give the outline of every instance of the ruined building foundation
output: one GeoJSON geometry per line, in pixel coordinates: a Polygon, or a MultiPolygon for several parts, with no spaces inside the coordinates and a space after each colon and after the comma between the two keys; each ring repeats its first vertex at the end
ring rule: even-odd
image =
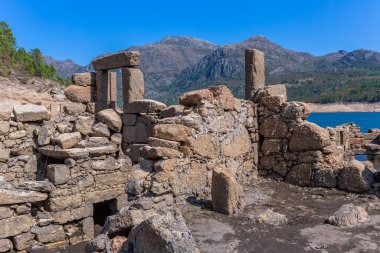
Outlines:
{"type": "Polygon", "coordinates": [[[96,233],[94,227],[103,225],[107,217],[116,213],[126,206],[132,206],[146,210],[170,210],[178,202],[188,198],[213,199],[214,207],[219,206],[221,212],[234,213],[244,206],[240,199],[241,192],[239,185],[252,182],[260,175],[300,186],[337,188],[353,192],[366,192],[371,190],[374,171],[370,163],[360,163],[354,159],[354,154],[370,152],[377,153],[379,132],[363,134],[352,124],[325,129],[307,121],[310,111],[306,103],[287,101],[285,85],[265,86],[264,53],[248,48],[245,53],[246,99],[237,99],[226,86],[222,85],[201,90],[184,93],[179,99],[179,104],[168,107],[160,102],[144,98],[144,80],[142,72],[138,68],[140,56],[139,52],[123,52],[106,56],[92,62],[96,73],[74,74],[71,84],[64,93],[72,103],[59,103],[44,105],[16,105],[12,111],[0,111],[0,252],[20,251],[32,248],[65,246],[92,239],[96,233]],[[121,68],[122,77],[123,109],[117,108],[117,75],[111,70],[121,68]],[[221,187],[233,195],[235,199],[220,200],[214,187],[221,187]],[[221,179],[213,182],[213,175],[221,179]]]}

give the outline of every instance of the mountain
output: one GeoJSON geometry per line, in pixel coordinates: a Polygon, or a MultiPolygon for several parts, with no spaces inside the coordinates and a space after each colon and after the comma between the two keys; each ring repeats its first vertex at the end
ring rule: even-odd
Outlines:
{"type": "Polygon", "coordinates": [[[68,79],[71,78],[72,74],[75,73],[84,72],[88,69],[87,68],[86,66],[81,66],[75,63],[70,59],[65,60],[61,61],[55,59],[49,56],[44,56],[44,60],[46,64],[54,66],[56,68],[58,76],[68,79]]]}
{"type": "MultiPolygon", "coordinates": [[[[157,99],[170,103],[175,102],[175,97],[182,92],[218,84],[227,84],[236,95],[242,98],[244,89],[244,48],[255,48],[265,52],[266,68],[266,76],[267,84],[282,83],[287,84],[289,99],[313,102],[360,101],[380,101],[380,53],[368,50],[361,49],[350,52],[340,51],[321,56],[317,56],[307,53],[294,51],[284,48],[262,36],[254,36],[238,43],[223,45],[216,45],[207,41],[191,37],[168,36],[158,42],[141,46],[133,46],[125,50],[137,50],[141,52],[141,62],[140,69],[144,72],[146,87],[146,97],[157,99]]],[[[78,71],[89,69],[90,65],[86,67],[79,66],[70,61],[54,62],[59,72],[69,76],[73,70],[78,71]]]]}

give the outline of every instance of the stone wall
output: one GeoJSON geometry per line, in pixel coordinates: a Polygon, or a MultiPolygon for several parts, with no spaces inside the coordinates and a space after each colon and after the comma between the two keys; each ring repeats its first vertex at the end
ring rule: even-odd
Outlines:
{"type": "Polygon", "coordinates": [[[3,113],[10,116],[0,121],[0,168],[0,252],[6,252],[13,248],[18,251],[44,245],[52,247],[74,244],[94,237],[94,205],[108,201],[111,212],[115,213],[128,202],[128,197],[125,191],[125,186],[129,179],[132,162],[121,150],[122,137],[121,133],[122,127],[121,117],[112,109],[103,111],[95,115],[86,111],[86,106],[79,104],[67,104],[64,108],[64,112],[52,117],[50,113],[44,106],[34,105],[23,105],[15,106],[12,111],[3,113]]]}
{"type": "MultiPolygon", "coordinates": [[[[137,67],[139,60],[139,52],[124,52],[104,57],[94,61],[95,73],[74,74],[72,83],[64,93],[71,103],[59,105],[59,110],[48,109],[42,105],[19,105],[8,111],[0,111],[0,253],[14,249],[19,251],[33,247],[54,247],[76,243],[94,238],[94,223],[97,219],[99,205],[111,215],[124,208],[118,215],[126,215],[133,210],[167,210],[172,208],[176,202],[191,199],[210,200],[212,193],[216,196],[219,190],[214,187],[225,187],[225,192],[233,192],[237,197],[234,202],[238,207],[223,208],[224,199],[212,200],[228,213],[233,213],[243,206],[241,185],[252,182],[260,175],[300,186],[338,188],[354,192],[364,192],[370,190],[374,181],[374,173],[371,163],[362,163],[353,159],[358,150],[378,150],[378,130],[364,135],[354,124],[347,124],[333,128],[322,128],[306,120],[311,110],[302,102],[286,102],[286,89],[284,85],[264,86],[264,55],[256,50],[247,50],[246,68],[246,86],[247,100],[235,99],[230,90],[223,85],[185,93],[179,98],[179,104],[168,107],[162,103],[144,98],[144,81],[142,73],[137,67]],[[122,68],[124,106],[122,111],[116,107],[116,76],[108,69],[122,68]],[[223,181],[212,183],[213,173],[220,176],[229,186],[221,185],[223,181]]],[[[119,222],[119,216],[110,216],[108,222],[119,222]]]]}

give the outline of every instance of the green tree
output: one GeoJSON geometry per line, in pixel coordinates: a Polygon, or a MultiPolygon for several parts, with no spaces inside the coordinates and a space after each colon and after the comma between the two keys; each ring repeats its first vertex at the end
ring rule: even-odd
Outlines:
{"type": "Polygon", "coordinates": [[[16,52],[16,40],[8,24],[1,20],[0,25],[0,59],[3,64],[11,64],[16,52]]]}

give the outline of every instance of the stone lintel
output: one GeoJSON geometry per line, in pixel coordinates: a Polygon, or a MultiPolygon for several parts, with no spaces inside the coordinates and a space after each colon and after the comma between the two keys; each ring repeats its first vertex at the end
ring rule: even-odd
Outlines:
{"type": "Polygon", "coordinates": [[[100,70],[106,70],[124,67],[133,67],[139,65],[140,55],[141,54],[137,51],[123,51],[118,53],[107,55],[93,61],[92,64],[95,70],[99,71],[100,70]]]}

